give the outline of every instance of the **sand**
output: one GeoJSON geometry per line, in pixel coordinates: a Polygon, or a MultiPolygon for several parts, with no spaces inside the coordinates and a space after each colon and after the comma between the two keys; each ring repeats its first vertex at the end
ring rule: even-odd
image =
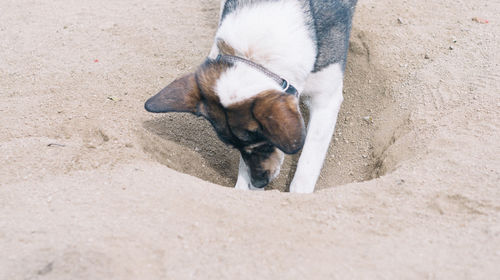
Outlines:
{"type": "Polygon", "coordinates": [[[500,93],[500,5],[499,1],[431,0],[426,1],[360,0],[355,17],[345,83],[345,98],[337,128],[317,189],[311,196],[285,193],[297,157],[288,157],[282,174],[265,192],[241,192],[230,188],[236,180],[238,154],[221,144],[206,121],[187,114],[153,115],[143,111],[143,102],[179,75],[192,71],[208,53],[217,24],[219,0],[75,1],[48,1],[2,0],[0,12],[0,279],[498,279],[500,272],[500,93]],[[489,20],[488,24],[472,21],[473,17],[489,20]]]}

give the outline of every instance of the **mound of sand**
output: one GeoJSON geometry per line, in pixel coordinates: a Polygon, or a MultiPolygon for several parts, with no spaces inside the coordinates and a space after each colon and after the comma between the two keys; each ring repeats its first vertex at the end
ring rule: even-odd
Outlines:
{"type": "Polygon", "coordinates": [[[153,115],[143,112],[143,101],[178,76],[192,70],[207,55],[217,23],[219,0],[77,1],[6,1],[1,4],[0,23],[0,230],[0,279],[312,279],[381,278],[494,279],[499,276],[500,250],[500,99],[499,22],[500,4],[493,1],[418,1],[359,1],[352,34],[343,105],[334,139],[318,185],[320,190],[311,196],[284,193],[297,158],[288,157],[280,177],[264,192],[241,192],[225,187],[235,184],[238,154],[220,143],[207,122],[187,114],[153,115]],[[489,23],[471,20],[475,17],[489,19],[489,23]]]}

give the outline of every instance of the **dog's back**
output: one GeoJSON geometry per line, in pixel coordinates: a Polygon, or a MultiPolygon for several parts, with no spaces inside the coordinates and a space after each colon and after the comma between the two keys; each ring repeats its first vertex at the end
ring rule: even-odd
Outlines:
{"type": "MultiPolygon", "coordinates": [[[[296,0],[301,4],[310,32],[311,39],[316,43],[317,54],[313,72],[317,72],[334,63],[339,63],[345,68],[349,38],[352,22],[352,18],[357,0],[296,0]]],[[[267,2],[279,2],[285,0],[227,0],[224,5],[221,17],[221,23],[227,15],[245,7],[253,5],[258,5],[267,2]]]]}

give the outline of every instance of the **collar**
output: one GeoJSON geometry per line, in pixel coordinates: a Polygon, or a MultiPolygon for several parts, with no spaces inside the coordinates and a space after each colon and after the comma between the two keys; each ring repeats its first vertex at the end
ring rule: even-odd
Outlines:
{"type": "Polygon", "coordinates": [[[285,93],[293,95],[298,97],[298,92],[296,88],[285,79],[274,73],[263,66],[254,62],[241,57],[236,56],[226,55],[219,54],[215,60],[217,62],[221,61],[234,64],[236,62],[242,62],[255,69],[258,70],[273,80],[278,83],[285,93]]]}

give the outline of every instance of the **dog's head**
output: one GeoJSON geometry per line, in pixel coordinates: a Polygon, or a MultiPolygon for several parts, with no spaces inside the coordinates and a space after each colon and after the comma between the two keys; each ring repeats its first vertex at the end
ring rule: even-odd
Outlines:
{"type": "Polygon", "coordinates": [[[223,105],[217,90],[217,83],[220,77],[233,66],[223,62],[207,59],[195,72],[182,77],[174,81],[145,103],[146,111],[157,113],[176,112],[188,112],[205,118],[211,123],[221,140],[239,150],[250,171],[252,183],[255,187],[261,188],[267,185],[279,172],[283,157],[283,153],[292,154],[296,153],[302,148],[305,138],[305,131],[304,122],[299,109],[298,98],[275,89],[264,90],[256,93],[235,103],[223,105]]]}

